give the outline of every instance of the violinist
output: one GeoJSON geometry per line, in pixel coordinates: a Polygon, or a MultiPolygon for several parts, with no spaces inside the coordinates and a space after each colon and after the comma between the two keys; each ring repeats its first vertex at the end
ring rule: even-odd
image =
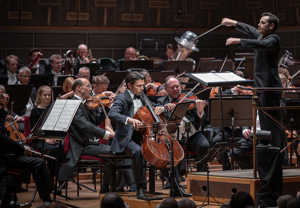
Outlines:
{"type": "Polygon", "coordinates": [[[144,159],[141,152],[141,146],[138,144],[141,140],[142,136],[138,134],[135,130],[143,126],[143,124],[140,120],[132,118],[135,114],[143,104],[144,100],[147,99],[143,93],[145,81],[144,80],[144,76],[138,72],[134,71],[128,74],[125,80],[127,86],[127,90],[116,97],[114,102],[109,113],[109,117],[116,125],[115,137],[112,141],[112,153],[122,153],[126,150],[129,150],[132,154],[133,165],[132,166],[135,178],[136,187],[137,189],[136,193],[138,199],[148,199],[144,194],[144,188],[146,184],[146,180],[144,164],[144,159]]]}
{"type": "Polygon", "coordinates": [[[84,66],[82,67],[80,67],[78,71],[77,78],[84,78],[90,80],[91,75],[90,73],[90,69],[88,67],[84,66]]]}
{"type": "MultiPolygon", "coordinates": [[[[11,168],[24,170],[25,169],[30,171],[36,184],[39,195],[43,201],[42,205],[37,207],[48,207],[52,206],[51,202],[50,191],[51,193],[49,174],[48,170],[45,167],[45,163],[42,159],[30,156],[29,157],[31,148],[15,141],[11,139],[7,136],[8,134],[4,126],[4,122],[8,119],[6,111],[0,103],[0,125],[1,132],[0,137],[0,160],[6,162],[0,164],[0,169],[5,168],[11,168]]],[[[0,198],[0,201],[2,201],[2,207],[9,207],[9,204],[13,203],[13,207],[17,207],[20,204],[17,202],[16,189],[13,185],[8,182],[7,186],[0,186],[0,192],[5,192],[5,198],[0,198]],[[6,189],[8,186],[15,189],[13,190],[6,189]],[[9,201],[14,200],[11,202],[9,201]]],[[[0,86],[0,95],[3,96],[3,92],[6,92],[4,87],[0,86]]]]}
{"type": "MultiPolygon", "coordinates": [[[[165,89],[168,95],[158,99],[158,106],[164,106],[165,109],[164,114],[167,119],[171,116],[171,111],[175,108],[177,103],[183,95],[181,92],[181,87],[180,83],[178,79],[172,76],[171,76],[166,79],[165,85],[165,89]]],[[[196,98],[192,98],[196,101],[193,109],[189,110],[188,111],[184,119],[185,119],[192,123],[197,130],[200,128],[205,117],[205,113],[204,109],[206,105],[205,101],[196,98]]],[[[206,154],[209,147],[209,143],[207,139],[201,132],[196,132],[190,139],[194,141],[190,141],[193,147],[193,151],[197,153],[196,159],[199,160],[206,154]]],[[[197,167],[199,171],[204,171],[207,167],[206,161],[201,162],[197,167]]],[[[179,175],[177,172],[177,178],[179,175]]],[[[176,179],[179,180],[179,178],[176,179]]]]}
{"type": "Polygon", "coordinates": [[[69,129],[70,145],[70,149],[66,156],[66,162],[62,164],[62,165],[59,171],[58,181],[65,181],[72,180],[73,176],[73,171],[79,159],[82,154],[87,155],[96,156],[102,153],[110,153],[111,149],[109,145],[91,143],[94,139],[100,137],[104,139],[108,140],[111,136],[110,132],[98,127],[99,124],[104,120],[105,116],[102,112],[88,108],[85,103],[90,97],[92,88],[90,83],[88,79],[82,78],[77,78],[74,82],[72,88],[74,95],[72,99],[82,101],[74,117],[69,129]]]}

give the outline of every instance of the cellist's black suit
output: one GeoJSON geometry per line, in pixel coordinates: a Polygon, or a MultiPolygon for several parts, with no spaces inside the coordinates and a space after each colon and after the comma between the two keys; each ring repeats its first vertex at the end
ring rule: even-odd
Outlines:
{"type": "MultiPolygon", "coordinates": [[[[133,170],[136,182],[137,187],[143,187],[146,183],[145,171],[144,167],[144,160],[141,152],[141,148],[138,144],[133,141],[134,129],[132,125],[126,123],[127,116],[133,118],[134,114],[134,106],[133,99],[127,89],[124,93],[120,94],[115,98],[114,103],[109,113],[109,117],[115,124],[115,137],[112,141],[111,148],[113,153],[122,153],[127,149],[131,151],[132,155],[133,163],[133,170]]],[[[142,95],[141,99],[142,103],[144,98],[145,99],[144,95],[142,95]]],[[[137,138],[140,139],[142,138],[137,138]]]]}

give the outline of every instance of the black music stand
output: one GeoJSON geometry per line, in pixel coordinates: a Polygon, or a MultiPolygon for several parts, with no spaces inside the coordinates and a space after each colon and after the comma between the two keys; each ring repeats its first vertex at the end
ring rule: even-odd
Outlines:
{"type": "MultiPolygon", "coordinates": [[[[287,126],[291,133],[291,137],[292,144],[291,146],[292,150],[290,156],[290,162],[292,165],[292,159],[293,153],[295,153],[297,158],[297,162],[299,165],[300,161],[300,156],[297,152],[297,148],[299,141],[297,140],[293,140],[297,138],[293,138],[293,134],[292,132],[295,130],[300,130],[300,109],[286,109],[285,112],[284,120],[283,121],[287,126]]],[[[286,104],[287,107],[300,107],[300,99],[287,99],[285,104],[286,104]]]]}
{"type": "MultiPolygon", "coordinates": [[[[177,131],[178,133],[178,130],[180,123],[182,119],[185,115],[188,110],[189,106],[195,101],[188,101],[186,102],[178,103],[172,112],[170,117],[168,120],[167,125],[167,129],[168,133],[173,134],[177,131]]],[[[174,158],[174,144],[172,139],[169,145],[168,150],[170,154],[170,197],[174,197],[178,196],[182,197],[187,194],[185,194],[185,192],[176,179],[175,173],[174,158]]]]}
{"type": "Polygon", "coordinates": [[[46,75],[40,75],[32,74],[30,80],[30,84],[31,84],[37,88],[37,90],[40,86],[45,85],[53,86],[51,85],[53,85],[53,81],[54,77],[52,74],[46,75]]]}
{"type": "Polygon", "coordinates": [[[124,71],[131,68],[136,68],[145,69],[149,71],[153,70],[153,60],[135,60],[131,61],[121,60],[120,63],[120,71],[124,71]]]}
{"type": "Polygon", "coordinates": [[[231,127],[240,126],[251,126],[252,124],[252,101],[251,97],[245,96],[234,96],[232,97],[222,97],[222,109],[220,112],[220,99],[218,98],[211,98],[209,101],[209,116],[210,124],[213,126],[233,126],[231,127]]]}
{"type": "Polygon", "coordinates": [[[23,115],[21,114],[25,113],[24,110],[29,100],[29,98],[31,95],[32,90],[32,86],[30,85],[9,85],[6,87],[7,93],[8,93],[10,97],[9,102],[9,107],[13,102],[13,109],[9,109],[12,110],[19,115],[23,115]]]}
{"type": "Polygon", "coordinates": [[[172,71],[178,74],[185,72],[193,72],[194,68],[194,63],[191,61],[166,61],[162,63],[162,67],[164,71],[172,71]]]}

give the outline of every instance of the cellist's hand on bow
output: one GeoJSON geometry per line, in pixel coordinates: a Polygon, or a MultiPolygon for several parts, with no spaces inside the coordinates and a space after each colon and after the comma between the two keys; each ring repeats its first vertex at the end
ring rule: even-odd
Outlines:
{"type": "Polygon", "coordinates": [[[176,104],[172,103],[168,103],[164,105],[165,109],[168,111],[172,111],[176,106],[176,104]]]}
{"type": "Polygon", "coordinates": [[[141,128],[143,125],[143,123],[139,120],[132,118],[128,118],[128,123],[132,125],[133,125],[134,128],[141,128]]]}

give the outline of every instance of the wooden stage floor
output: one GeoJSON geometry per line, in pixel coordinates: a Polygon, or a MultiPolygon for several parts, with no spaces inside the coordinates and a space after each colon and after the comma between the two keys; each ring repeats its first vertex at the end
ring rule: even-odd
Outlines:
{"type": "MultiPolygon", "coordinates": [[[[210,183],[210,205],[207,205],[207,192],[202,190],[204,185],[207,184],[207,177],[206,173],[195,172],[188,175],[186,182],[181,185],[187,185],[188,192],[192,192],[194,196],[190,199],[196,200],[197,205],[200,207],[219,208],[223,202],[227,202],[232,193],[234,187],[237,191],[242,190],[247,191],[251,194],[253,194],[255,190],[254,186],[258,184],[258,179],[253,179],[253,170],[235,170],[233,171],[211,171],[209,177],[210,183]],[[221,190],[223,195],[217,195],[220,193],[214,191],[220,189],[219,185],[223,186],[221,190]]],[[[69,183],[69,189],[68,196],[72,198],[72,200],[65,200],[63,197],[57,196],[57,200],[59,201],[68,203],[77,207],[88,208],[96,208],[100,207],[100,200],[103,195],[99,194],[99,180],[97,180],[97,188],[98,192],[92,192],[85,189],[80,190],[80,194],[79,199],[77,196],[76,187],[74,183],[69,183]]],[[[293,192],[296,190],[300,190],[300,169],[286,169],[284,172],[284,190],[289,190],[293,192]]],[[[133,208],[143,207],[144,208],[154,208],[162,201],[153,201],[149,202],[136,199],[135,192],[133,193],[124,192],[120,194],[127,203],[133,208]]],[[[30,201],[33,195],[35,188],[34,182],[29,185],[29,191],[18,194],[19,201],[30,201]]],[[[163,193],[162,197],[167,198],[170,190],[162,190],[162,184],[159,179],[156,183],[156,191],[163,193]]],[[[90,179],[84,179],[79,182],[92,186],[92,183],[90,179]]],[[[35,207],[41,204],[41,201],[38,196],[32,207],[35,207]]]]}

